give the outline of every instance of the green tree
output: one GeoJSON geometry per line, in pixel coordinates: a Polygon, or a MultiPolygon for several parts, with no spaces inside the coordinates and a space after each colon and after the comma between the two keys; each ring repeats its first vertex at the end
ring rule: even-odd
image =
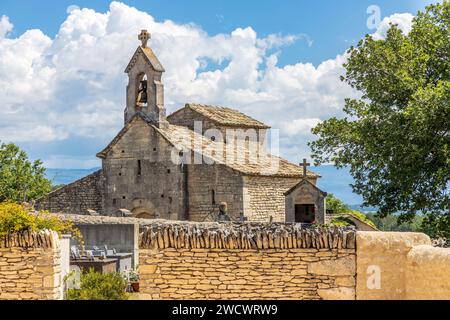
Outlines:
{"type": "Polygon", "coordinates": [[[423,221],[423,215],[416,215],[411,221],[399,223],[398,216],[394,215],[389,215],[385,217],[381,217],[373,213],[369,213],[365,216],[372,221],[373,221],[377,228],[382,231],[389,231],[412,232],[418,232],[423,230],[421,226],[423,221]]]}
{"type": "Polygon", "coordinates": [[[334,213],[345,213],[351,211],[350,207],[342,201],[334,196],[334,195],[330,193],[327,195],[326,202],[326,208],[334,213]]]}
{"type": "Polygon", "coordinates": [[[51,182],[45,178],[45,169],[39,159],[33,162],[28,160],[27,154],[14,144],[0,144],[0,202],[9,200],[10,201],[20,202],[32,200],[44,195],[51,190],[51,182]]]}
{"type": "Polygon", "coordinates": [[[355,181],[352,189],[363,197],[365,206],[375,206],[379,208],[378,215],[383,217],[396,212],[401,213],[399,222],[411,220],[420,211],[434,221],[431,225],[442,230],[450,230],[449,218],[450,210],[449,188],[450,170],[450,24],[450,3],[445,1],[441,4],[428,6],[425,12],[419,12],[413,21],[411,33],[404,35],[395,24],[391,26],[384,40],[375,40],[368,35],[348,51],[348,60],[344,65],[347,73],[341,79],[360,92],[360,99],[346,99],[344,110],[347,116],[342,119],[332,118],[319,124],[312,130],[319,138],[310,144],[316,165],[333,161],[338,168],[348,166],[355,181]]]}

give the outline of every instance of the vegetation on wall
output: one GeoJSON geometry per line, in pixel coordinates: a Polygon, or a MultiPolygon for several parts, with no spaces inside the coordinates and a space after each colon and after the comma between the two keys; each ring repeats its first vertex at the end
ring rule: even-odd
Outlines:
{"type": "Polygon", "coordinates": [[[424,214],[423,227],[430,235],[450,239],[450,143],[450,1],[428,6],[425,12],[419,12],[413,21],[412,29],[407,36],[395,25],[391,26],[384,40],[376,40],[368,35],[355,47],[349,48],[345,76],[341,79],[361,93],[361,99],[346,99],[344,110],[347,116],[342,119],[332,118],[319,124],[312,130],[319,138],[310,144],[316,164],[333,162],[338,169],[348,165],[355,182],[352,189],[363,197],[365,206],[375,206],[379,208],[378,215],[382,218],[392,214],[399,214],[399,224],[412,220],[418,214],[424,214]]]}
{"type": "Polygon", "coordinates": [[[51,182],[45,178],[45,169],[39,159],[33,162],[28,160],[27,154],[17,146],[11,143],[7,144],[0,144],[0,202],[7,201],[24,202],[36,199],[48,193],[51,189],[51,182]]]}
{"type": "Polygon", "coordinates": [[[31,213],[29,209],[25,206],[11,202],[4,202],[0,204],[0,236],[2,236],[13,233],[25,231],[30,231],[37,232],[43,230],[52,230],[57,232],[60,234],[70,234],[78,240],[82,242],[81,232],[68,221],[63,221],[58,217],[54,215],[50,215],[48,212],[44,211],[36,213],[31,213]]]}
{"type": "MultiPolygon", "coordinates": [[[[362,213],[358,211],[350,209],[350,206],[334,196],[332,193],[327,195],[326,202],[327,211],[329,210],[333,212],[333,214],[346,214],[351,215],[373,227],[376,227],[375,224],[362,213]]],[[[337,216],[332,219],[331,224],[338,226],[346,226],[350,224],[345,218],[341,216],[337,216]]]]}
{"type": "Polygon", "coordinates": [[[66,295],[66,300],[128,300],[129,296],[126,291],[127,282],[123,276],[119,273],[106,273],[102,274],[91,269],[87,272],[84,272],[81,276],[81,282],[80,289],[68,289],[66,295]]]}

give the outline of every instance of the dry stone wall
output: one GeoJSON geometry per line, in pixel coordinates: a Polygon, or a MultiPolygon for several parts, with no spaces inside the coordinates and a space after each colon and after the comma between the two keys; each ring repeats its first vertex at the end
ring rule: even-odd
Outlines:
{"type": "Polygon", "coordinates": [[[140,236],[140,275],[141,299],[355,299],[355,231],[348,229],[303,229],[297,224],[217,223],[154,223],[140,236]]]}
{"type": "Polygon", "coordinates": [[[0,238],[0,300],[52,300],[61,299],[61,257],[58,234],[51,232],[32,233],[24,232],[23,233],[10,235],[0,238]]]}

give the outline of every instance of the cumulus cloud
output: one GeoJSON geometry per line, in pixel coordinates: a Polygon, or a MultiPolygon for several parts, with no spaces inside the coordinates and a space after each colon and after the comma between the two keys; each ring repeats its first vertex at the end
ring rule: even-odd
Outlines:
{"type": "Polygon", "coordinates": [[[375,40],[380,40],[385,38],[388,31],[391,25],[397,25],[400,30],[405,34],[409,34],[412,28],[412,21],[414,17],[411,13],[397,13],[384,18],[380,23],[376,31],[372,36],[375,40]]]}
{"type": "Polygon", "coordinates": [[[11,23],[10,22],[8,17],[4,15],[2,15],[2,17],[0,19],[0,38],[4,38],[8,32],[9,33],[13,28],[13,24],[11,23]]]}
{"type": "MultiPolygon", "coordinates": [[[[137,35],[142,28],[152,32],[151,46],[166,69],[164,76],[166,106],[170,114],[188,102],[196,102],[234,107],[281,130],[281,153],[292,160],[308,155],[307,140],[312,139],[310,129],[317,123],[332,116],[341,116],[344,98],[355,95],[354,91],[338,80],[344,71],[342,64],[346,59],[344,54],[323,62],[317,66],[305,62],[279,67],[275,51],[296,41],[303,41],[312,46],[312,40],[306,35],[287,35],[273,34],[262,38],[250,27],[236,29],[228,34],[209,35],[196,24],[178,24],[170,20],[156,21],[151,15],[119,2],[112,2],[107,13],[100,13],[87,8],[71,10],[55,38],[48,37],[39,30],[30,30],[14,39],[7,36],[13,27],[8,18],[3,16],[0,22],[0,140],[34,144],[41,141],[44,149],[51,140],[53,148],[43,156],[48,166],[67,166],[82,161],[89,166],[96,161],[92,149],[100,150],[122,128],[127,78],[123,72],[138,44],[137,35]],[[72,152],[61,154],[63,148],[80,151],[77,157],[72,152]],[[218,67],[204,68],[209,62],[218,67]],[[84,148],[92,153],[88,155],[80,150],[84,148]]],[[[379,30],[382,35],[383,23],[379,30]]]]}

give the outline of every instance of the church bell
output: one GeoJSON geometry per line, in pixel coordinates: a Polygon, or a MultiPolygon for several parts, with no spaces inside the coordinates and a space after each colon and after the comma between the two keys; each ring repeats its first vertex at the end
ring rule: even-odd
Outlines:
{"type": "Polygon", "coordinates": [[[140,82],[140,88],[138,94],[137,101],[137,105],[139,106],[143,106],[147,104],[147,82],[148,81],[144,80],[140,82]]]}

